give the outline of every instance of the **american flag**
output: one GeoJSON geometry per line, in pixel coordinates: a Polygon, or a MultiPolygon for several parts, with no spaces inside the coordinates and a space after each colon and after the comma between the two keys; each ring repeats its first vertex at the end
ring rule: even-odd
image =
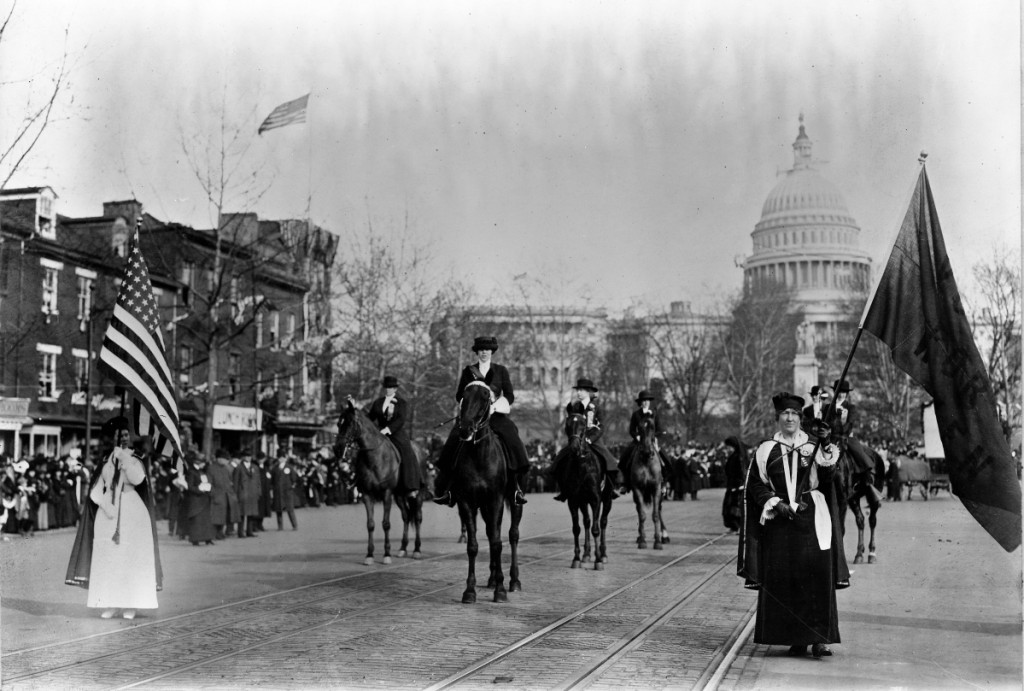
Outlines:
{"type": "Polygon", "coordinates": [[[136,430],[140,434],[157,432],[170,443],[172,451],[181,456],[178,408],[174,397],[171,375],[167,364],[155,297],[146,264],[139,249],[138,227],[129,244],[124,278],[121,284],[111,320],[103,339],[98,366],[111,377],[135,392],[135,399],[147,412],[146,429],[140,426],[140,416],[135,416],[136,430]]]}
{"type": "Polygon", "coordinates": [[[258,134],[262,134],[265,131],[293,124],[306,123],[306,116],[309,93],[299,98],[282,104],[274,109],[258,128],[258,134]]]}

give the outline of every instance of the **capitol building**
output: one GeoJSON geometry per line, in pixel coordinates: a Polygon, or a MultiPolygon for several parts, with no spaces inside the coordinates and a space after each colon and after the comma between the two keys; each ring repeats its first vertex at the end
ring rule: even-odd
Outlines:
{"type": "Polygon", "coordinates": [[[753,252],[743,263],[745,285],[751,286],[770,281],[783,283],[793,291],[794,299],[803,311],[805,321],[796,337],[799,345],[795,373],[794,391],[805,393],[817,382],[815,346],[834,343],[839,333],[839,325],[851,321],[850,306],[853,297],[866,291],[871,280],[871,258],[860,246],[860,230],[838,188],[818,173],[812,154],[812,142],[806,132],[801,114],[798,135],[793,143],[794,159],[793,167],[784,173],[765,200],[760,219],[752,231],[753,252]]]}

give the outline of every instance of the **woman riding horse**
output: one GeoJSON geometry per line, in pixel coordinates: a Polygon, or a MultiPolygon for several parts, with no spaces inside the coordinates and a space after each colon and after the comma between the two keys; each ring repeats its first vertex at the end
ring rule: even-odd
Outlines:
{"type": "Polygon", "coordinates": [[[582,413],[570,413],[566,421],[566,431],[569,441],[565,449],[564,467],[560,482],[570,510],[574,540],[574,555],[571,568],[579,568],[581,563],[589,561],[591,553],[591,533],[594,539],[594,570],[602,570],[607,561],[606,538],[608,518],[615,493],[610,482],[604,481],[606,463],[597,455],[587,437],[589,417],[582,413]],[[581,512],[583,521],[584,549],[581,557],[579,541],[581,512]]]}
{"type": "Polygon", "coordinates": [[[493,390],[482,381],[474,381],[467,384],[461,401],[456,430],[455,460],[449,479],[449,489],[457,501],[461,522],[467,533],[467,554],[470,565],[462,601],[469,604],[476,601],[475,561],[479,550],[476,529],[477,512],[482,515],[489,544],[490,572],[488,587],[494,587],[494,602],[507,602],[501,561],[502,541],[501,530],[505,503],[509,504],[511,516],[509,539],[511,557],[508,591],[521,590],[518,565],[519,524],[523,513],[522,505],[515,501],[516,486],[510,463],[510,453],[489,421],[493,414],[493,390]]]}
{"type": "MultiPolygon", "coordinates": [[[[514,502],[521,505],[527,503],[521,488],[531,465],[516,426],[509,416],[511,405],[514,401],[514,391],[508,371],[505,367],[490,361],[498,346],[496,337],[476,337],[472,349],[477,354],[478,362],[464,368],[455,395],[456,400],[461,402],[468,385],[473,382],[485,383],[494,393],[493,409],[489,417],[489,425],[505,445],[508,451],[511,479],[515,483],[514,502]]],[[[437,473],[435,484],[439,491],[433,501],[438,504],[455,506],[455,498],[450,490],[459,439],[457,424],[452,430],[440,453],[437,464],[437,473]]]]}
{"type": "Polygon", "coordinates": [[[406,401],[397,395],[399,383],[395,376],[384,376],[382,383],[384,395],[373,402],[368,411],[368,416],[377,426],[381,433],[388,437],[398,450],[401,457],[401,464],[396,492],[402,494],[417,493],[425,487],[423,472],[412,444],[404,428],[407,416],[408,406],[406,401]]]}
{"type": "MultiPolygon", "coordinates": [[[[570,439],[569,420],[574,415],[582,415],[586,423],[585,438],[592,451],[602,461],[604,473],[614,489],[613,498],[620,495],[618,478],[619,472],[618,463],[612,454],[600,441],[603,434],[601,411],[594,396],[598,390],[592,381],[586,378],[579,378],[573,390],[576,400],[570,402],[566,407],[566,434],[570,439]]],[[[553,499],[564,502],[568,496],[564,479],[567,459],[570,451],[568,446],[558,452],[553,464],[553,474],[561,490],[553,499]]]]}
{"type": "Polygon", "coordinates": [[[656,441],[663,433],[657,409],[653,407],[654,395],[646,389],[640,391],[635,401],[637,406],[631,416],[629,426],[630,441],[620,455],[618,466],[623,479],[623,485],[626,490],[630,490],[631,462],[635,454],[636,448],[640,441],[642,423],[646,419],[650,419],[653,425],[655,437],[655,443],[661,463],[661,473],[663,478],[669,474],[668,469],[672,467],[664,452],[660,450],[656,441]]]}

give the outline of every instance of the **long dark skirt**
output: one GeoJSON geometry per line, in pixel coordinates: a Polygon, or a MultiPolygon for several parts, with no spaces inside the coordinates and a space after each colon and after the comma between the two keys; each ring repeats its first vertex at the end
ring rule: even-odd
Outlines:
{"type": "Polygon", "coordinates": [[[187,532],[189,539],[193,542],[204,542],[214,540],[215,535],[211,515],[211,499],[209,495],[203,496],[193,496],[189,497],[189,515],[187,521],[187,532]]]}
{"type": "Polygon", "coordinates": [[[831,550],[820,550],[814,533],[813,504],[809,503],[807,508],[799,511],[794,519],[775,518],[766,522],[760,538],[759,565],[762,586],[759,591],[754,643],[789,646],[840,642],[833,563],[831,550]]]}
{"type": "Polygon", "coordinates": [[[734,531],[738,531],[742,522],[742,508],[743,494],[741,489],[728,489],[727,487],[723,497],[722,512],[724,526],[729,529],[734,531]]]}

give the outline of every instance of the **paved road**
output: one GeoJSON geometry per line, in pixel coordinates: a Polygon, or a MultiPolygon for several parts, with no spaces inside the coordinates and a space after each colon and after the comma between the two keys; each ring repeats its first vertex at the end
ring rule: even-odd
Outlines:
{"type": "Polygon", "coordinates": [[[952,498],[884,505],[879,541],[880,563],[855,567],[854,587],[839,594],[843,644],[829,660],[793,660],[739,638],[735,658],[719,678],[710,676],[741,632],[754,598],[731,573],[735,539],[720,530],[720,491],[703,491],[701,501],[667,503],[666,514],[673,540],[662,552],[636,550],[633,507],[619,499],[613,514],[607,570],[570,570],[571,539],[566,509],[545,495],[532,495],[522,527],[523,593],[511,593],[508,605],[493,605],[482,588],[478,605],[460,604],[465,575],[464,547],[455,543],[459,527],[453,510],[425,507],[424,560],[399,559],[383,567],[378,523],[377,565],[365,568],[365,516],[358,506],[301,510],[299,532],[270,530],[256,539],[230,539],[209,548],[160,537],[167,581],[158,612],[131,621],[99,619],[84,606],[85,592],[61,584],[72,537],[68,531],[2,543],[2,677],[5,688],[114,687],[149,679],[146,685],[173,688],[268,686],[272,687],[419,688],[445,683],[466,688],[553,688],[570,684],[622,688],[694,688],[721,681],[721,688],[1021,688],[1021,568],[1019,552],[1006,556],[952,498]]]}

